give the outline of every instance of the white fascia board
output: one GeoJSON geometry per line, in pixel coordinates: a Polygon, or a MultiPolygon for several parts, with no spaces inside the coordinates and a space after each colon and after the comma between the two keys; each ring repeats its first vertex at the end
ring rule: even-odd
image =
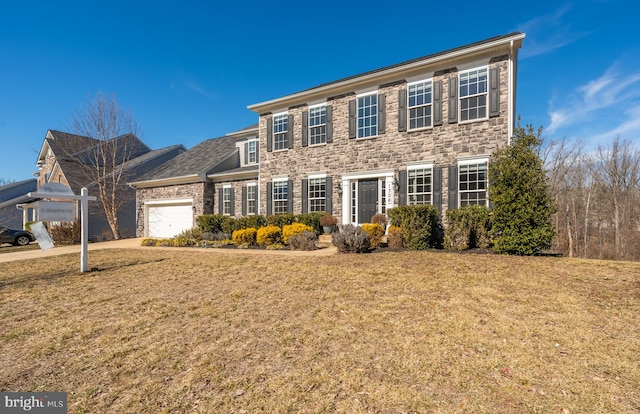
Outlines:
{"type": "Polygon", "coordinates": [[[223,173],[210,174],[206,177],[213,182],[221,182],[233,180],[247,179],[256,178],[258,177],[258,170],[253,170],[251,171],[247,171],[232,173],[227,173],[221,172],[223,173]]]}
{"type": "Polygon", "coordinates": [[[509,53],[512,43],[521,42],[525,37],[525,33],[470,47],[435,56],[429,59],[415,61],[401,66],[394,67],[381,71],[377,71],[336,82],[260,103],[249,105],[248,109],[259,114],[272,111],[273,108],[285,108],[298,103],[321,98],[328,95],[335,95],[352,91],[370,86],[374,81],[380,84],[399,78],[404,74],[414,77],[416,70],[426,70],[437,64],[449,60],[455,61],[461,57],[484,53],[493,49],[505,48],[505,52],[509,53]]]}

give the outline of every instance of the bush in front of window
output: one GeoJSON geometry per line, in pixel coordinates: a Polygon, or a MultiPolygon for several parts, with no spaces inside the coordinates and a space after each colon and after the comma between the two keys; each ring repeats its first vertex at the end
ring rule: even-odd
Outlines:
{"type": "Polygon", "coordinates": [[[284,244],[289,244],[289,238],[292,236],[302,235],[301,234],[306,231],[313,232],[314,230],[313,228],[302,223],[296,222],[291,224],[283,226],[282,231],[283,238],[284,244]]]}
{"type": "Polygon", "coordinates": [[[387,233],[387,240],[388,246],[392,248],[396,248],[400,249],[404,247],[402,232],[401,228],[397,226],[389,226],[387,233]]]}
{"type": "Polygon", "coordinates": [[[309,231],[305,231],[299,235],[293,235],[289,237],[289,242],[290,248],[294,250],[311,251],[317,249],[316,242],[316,233],[309,231]]]}
{"type": "Polygon", "coordinates": [[[474,248],[489,248],[491,244],[491,239],[489,235],[491,228],[491,210],[483,206],[467,206],[452,210],[447,210],[446,214],[448,226],[445,230],[444,247],[450,250],[464,250],[474,248]]]}
{"type": "Polygon", "coordinates": [[[234,219],[235,223],[235,230],[239,230],[243,229],[250,228],[258,229],[268,224],[265,216],[261,215],[252,215],[248,216],[240,217],[234,219]]]}
{"type": "Polygon", "coordinates": [[[246,229],[235,230],[232,235],[232,239],[235,244],[240,247],[247,247],[256,243],[257,231],[255,228],[244,228],[246,229]]]}
{"type": "Polygon", "coordinates": [[[230,234],[235,230],[235,222],[233,217],[217,214],[207,214],[196,217],[197,226],[204,232],[214,233],[223,232],[230,234]]]}
{"type": "Polygon", "coordinates": [[[282,228],[286,225],[291,224],[296,221],[296,215],[289,213],[284,214],[278,214],[268,215],[266,218],[268,225],[278,226],[278,227],[282,228]]]}
{"type": "Polygon", "coordinates": [[[407,206],[398,206],[388,211],[389,221],[392,226],[396,226],[402,228],[403,243],[406,248],[417,250],[423,250],[429,248],[437,248],[442,246],[442,241],[443,235],[440,215],[436,207],[429,205],[409,205],[407,206]]]}
{"type": "Polygon", "coordinates": [[[313,228],[317,236],[322,233],[322,227],[320,223],[321,217],[328,213],[322,212],[313,212],[309,213],[305,213],[297,215],[296,218],[297,221],[313,228]]]}
{"type": "Polygon", "coordinates": [[[384,231],[383,227],[379,224],[364,223],[361,227],[365,233],[369,236],[370,243],[370,247],[373,248],[380,246],[382,239],[384,235],[384,231]]]}
{"type": "Polygon", "coordinates": [[[339,233],[335,231],[332,235],[332,243],[336,246],[338,251],[342,253],[368,253],[370,248],[370,240],[368,234],[361,228],[349,224],[341,226],[339,233]]]}
{"type": "Polygon", "coordinates": [[[282,231],[280,227],[272,225],[266,226],[258,229],[256,239],[258,245],[265,246],[270,246],[277,245],[282,243],[282,231]]]}

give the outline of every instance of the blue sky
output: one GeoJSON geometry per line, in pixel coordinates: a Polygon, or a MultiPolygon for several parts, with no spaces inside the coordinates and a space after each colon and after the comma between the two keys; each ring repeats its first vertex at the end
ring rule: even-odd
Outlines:
{"type": "Polygon", "coordinates": [[[99,93],[114,95],[121,104],[132,112],[142,127],[141,138],[153,149],[176,144],[189,148],[206,139],[220,136],[257,122],[257,116],[245,107],[356,74],[518,30],[527,34],[521,50],[518,70],[517,109],[524,123],[545,127],[545,139],[582,138],[592,146],[607,144],[618,135],[640,146],[640,33],[636,16],[639,6],[632,0],[585,0],[562,3],[554,1],[516,2],[510,1],[441,3],[409,0],[399,3],[377,1],[353,2],[349,0],[258,2],[157,1],[153,2],[125,1],[94,2],[61,0],[54,2],[8,2],[0,15],[0,178],[16,180],[31,179],[38,151],[48,129],[69,131],[71,115],[99,93]]]}

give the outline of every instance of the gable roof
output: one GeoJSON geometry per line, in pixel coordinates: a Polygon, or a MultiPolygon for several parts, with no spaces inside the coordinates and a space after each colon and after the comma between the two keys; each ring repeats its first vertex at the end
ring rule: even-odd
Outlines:
{"type": "MultiPolygon", "coordinates": [[[[209,174],[227,171],[230,157],[238,157],[238,151],[236,143],[245,140],[253,133],[257,134],[258,123],[224,136],[210,139],[200,143],[154,170],[142,176],[136,181],[129,183],[134,186],[144,187],[174,183],[204,182],[209,174]]],[[[239,157],[236,162],[232,162],[234,171],[239,166],[239,157]]]]}
{"type": "Polygon", "coordinates": [[[35,178],[17,182],[11,183],[4,186],[0,187],[0,208],[19,203],[29,199],[27,193],[37,191],[37,181],[35,178]]]}
{"type": "Polygon", "coordinates": [[[259,114],[263,114],[276,109],[280,109],[312,100],[326,98],[327,95],[334,95],[351,92],[355,89],[393,81],[403,77],[415,75],[428,70],[433,70],[436,65],[442,65],[442,62],[450,61],[453,66],[463,55],[467,58],[480,55],[498,50],[503,50],[507,51],[512,47],[517,50],[520,46],[525,35],[519,32],[515,32],[505,35],[492,37],[484,40],[388,66],[330,82],[292,94],[264,102],[249,105],[248,109],[259,114]]]}

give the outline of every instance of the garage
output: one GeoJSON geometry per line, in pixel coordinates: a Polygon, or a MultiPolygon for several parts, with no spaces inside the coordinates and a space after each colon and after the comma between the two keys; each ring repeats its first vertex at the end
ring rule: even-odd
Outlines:
{"type": "Polygon", "coordinates": [[[187,201],[178,201],[176,200],[145,204],[147,221],[147,237],[154,238],[169,238],[174,237],[183,231],[193,227],[193,204],[191,200],[187,201]]]}

